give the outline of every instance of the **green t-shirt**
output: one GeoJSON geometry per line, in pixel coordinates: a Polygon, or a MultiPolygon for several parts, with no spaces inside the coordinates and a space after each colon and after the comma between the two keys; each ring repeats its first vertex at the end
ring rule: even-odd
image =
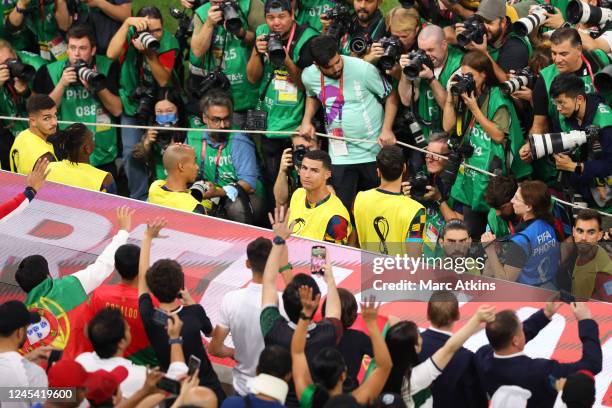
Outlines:
{"type": "MultiPolygon", "coordinates": [[[[344,62],[342,95],[344,100],[339,100],[340,90],[340,80],[324,77],[325,95],[324,103],[328,133],[332,133],[332,129],[341,128],[345,137],[375,141],[380,134],[383,125],[384,113],[382,102],[391,92],[391,86],[388,81],[384,79],[374,65],[354,57],[342,56],[344,62]]],[[[380,148],[376,143],[361,143],[347,142],[348,154],[338,154],[340,149],[335,150],[334,146],[330,145],[330,154],[333,164],[340,165],[366,163],[370,163],[375,161],[380,148]]],[[[305,87],[307,95],[322,100],[321,83],[321,75],[319,69],[313,65],[306,68],[302,74],[302,81],[305,87]]]]}

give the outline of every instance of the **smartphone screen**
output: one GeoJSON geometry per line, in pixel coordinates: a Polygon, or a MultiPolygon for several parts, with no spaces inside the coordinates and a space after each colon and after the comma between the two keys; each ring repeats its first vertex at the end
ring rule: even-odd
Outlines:
{"type": "Polygon", "coordinates": [[[167,377],[162,377],[162,379],[158,381],[157,386],[160,389],[170,393],[170,394],[177,395],[180,393],[181,386],[180,382],[167,377]]]}
{"type": "Polygon", "coordinates": [[[192,355],[189,357],[187,377],[188,376],[192,376],[195,372],[200,367],[201,361],[197,356],[192,355]]]}
{"type": "Polygon", "coordinates": [[[313,246],[311,250],[311,274],[317,274],[324,275],[324,270],[323,268],[326,263],[326,247],[322,246],[313,246]]]}

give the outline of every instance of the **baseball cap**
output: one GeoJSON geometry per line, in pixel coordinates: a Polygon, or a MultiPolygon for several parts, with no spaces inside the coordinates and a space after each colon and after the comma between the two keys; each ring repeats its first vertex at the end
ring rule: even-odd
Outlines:
{"type": "Polygon", "coordinates": [[[93,405],[100,405],[112,398],[115,394],[119,386],[128,376],[128,371],[124,366],[119,366],[110,371],[100,370],[90,373],[85,385],[87,389],[86,397],[93,405]]]}
{"type": "Polygon", "coordinates": [[[80,388],[85,387],[90,375],[79,363],[73,360],[62,359],[53,365],[48,372],[48,386],[54,388],[74,388],[78,387],[80,388]]]}
{"type": "Polygon", "coordinates": [[[7,336],[9,335],[18,329],[40,321],[40,315],[34,312],[30,312],[25,305],[21,301],[11,300],[13,301],[8,301],[0,305],[0,334],[7,336]]]}
{"type": "Polygon", "coordinates": [[[506,16],[506,4],[504,0],[482,0],[475,15],[476,14],[482,17],[488,21],[493,21],[506,16]]]}
{"type": "Polygon", "coordinates": [[[266,0],[264,5],[264,9],[265,13],[279,13],[285,11],[292,12],[292,6],[290,0],[266,0]]]}
{"type": "Polygon", "coordinates": [[[563,389],[562,400],[564,402],[568,405],[581,403],[585,406],[591,406],[595,401],[595,383],[593,374],[589,371],[585,370],[581,370],[568,376],[563,389]]]}
{"type": "Polygon", "coordinates": [[[375,402],[373,407],[380,408],[405,408],[406,406],[402,398],[399,394],[393,393],[382,393],[375,402]]]}

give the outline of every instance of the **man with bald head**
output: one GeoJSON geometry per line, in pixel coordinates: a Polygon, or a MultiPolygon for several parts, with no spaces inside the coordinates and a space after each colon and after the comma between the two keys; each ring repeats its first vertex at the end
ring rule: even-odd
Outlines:
{"type": "Polygon", "coordinates": [[[184,144],[172,144],[165,151],[163,157],[163,163],[167,176],[167,180],[158,180],[152,183],[149,189],[149,202],[176,209],[203,214],[205,213],[202,203],[192,195],[188,187],[196,180],[199,168],[197,163],[195,151],[191,146],[184,144]]]}
{"type": "MultiPolygon", "coordinates": [[[[418,39],[418,48],[424,52],[431,61],[431,66],[423,65],[416,78],[408,78],[403,72],[398,88],[399,95],[403,105],[408,106],[415,104],[417,109],[413,109],[425,123],[432,123],[428,126],[420,125],[427,142],[430,133],[443,131],[442,124],[442,108],[446,100],[447,93],[446,88],[449,80],[459,67],[463,52],[447,43],[443,30],[435,25],[428,25],[421,30],[418,39]]],[[[406,54],[401,57],[400,64],[403,68],[410,64],[411,59],[406,54]]]]}

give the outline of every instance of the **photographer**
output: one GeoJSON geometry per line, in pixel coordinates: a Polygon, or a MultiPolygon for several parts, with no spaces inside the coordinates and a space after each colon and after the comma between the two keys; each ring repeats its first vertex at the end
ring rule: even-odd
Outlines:
{"type": "Polygon", "coordinates": [[[79,0],[79,5],[78,16],[74,24],[85,25],[85,24],[90,26],[95,35],[95,42],[97,45],[97,55],[106,55],[107,49],[114,34],[121,26],[124,21],[131,16],[132,4],[132,0],[79,0]]]}
{"type": "MultiPolygon", "coordinates": [[[[239,128],[243,127],[246,117],[246,110],[256,108],[258,93],[258,88],[247,80],[246,68],[255,40],[255,35],[248,25],[246,17],[249,13],[250,1],[237,3],[232,0],[213,0],[196,9],[194,19],[194,31],[191,41],[189,58],[192,85],[201,84],[204,77],[209,73],[216,70],[222,71],[229,81],[231,94],[235,110],[233,114],[234,124],[239,128]],[[224,15],[235,14],[229,22],[224,15]]],[[[205,96],[200,93],[199,98],[205,96]]]]}
{"type": "Polygon", "coordinates": [[[74,122],[93,122],[99,125],[90,127],[96,140],[95,149],[90,158],[90,164],[116,175],[116,168],[114,162],[117,156],[117,128],[103,125],[113,123],[112,117],[118,117],[122,110],[122,103],[119,97],[119,64],[110,60],[104,56],[97,55],[94,35],[87,26],[78,25],[71,27],[67,34],[68,42],[68,61],[57,61],[41,68],[37,73],[33,88],[36,93],[47,94],[53,99],[58,107],[59,120],[74,122]]]}
{"type": "Polygon", "coordinates": [[[483,271],[485,275],[547,289],[556,290],[556,277],[560,259],[560,243],[554,225],[554,220],[550,212],[551,204],[551,196],[543,181],[526,181],[521,183],[515,195],[511,201],[515,212],[521,219],[522,223],[517,226],[514,234],[501,242],[500,254],[497,253],[496,236],[490,232],[485,232],[481,237],[488,258],[483,271]]]}
{"type": "MultiPolygon", "coordinates": [[[[164,152],[169,145],[173,143],[183,143],[186,137],[185,132],[177,131],[162,131],[153,129],[149,129],[145,133],[139,143],[134,146],[130,160],[134,160],[137,162],[131,162],[130,166],[146,166],[149,176],[149,180],[164,180],[167,175],[163,166],[163,156],[164,152]]],[[[154,109],[155,117],[150,125],[160,127],[184,127],[185,121],[181,113],[185,109],[178,109],[182,106],[182,102],[179,96],[169,90],[165,90],[162,99],[156,102],[154,109]]]]}
{"type": "Polygon", "coordinates": [[[335,40],[328,36],[322,35],[312,41],[312,53],[315,64],[303,70],[302,79],[308,95],[304,116],[300,128],[300,134],[311,136],[316,132],[311,120],[322,104],[327,132],[335,136],[373,141],[377,140],[379,144],[347,142],[337,139],[330,139],[330,154],[333,166],[332,181],[335,191],[346,208],[351,208],[356,192],[377,187],[379,182],[376,172],[376,156],[381,146],[396,144],[396,139],[391,129],[397,108],[397,95],[375,67],[365,61],[352,57],[342,56],[338,53],[335,40]]]}
{"type": "MultiPolygon", "coordinates": [[[[30,84],[36,71],[47,62],[37,55],[24,51],[15,51],[8,41],[0,39],[0,115],[15,117],[27,117],[26,100],[30,95],[30,84]]],[[[28,127],[27,121],[14,121],[2,120],[0,131],[0,168],[9,169],[9,151],[16,135],[28,127]]]]}
{"type": "Polygon", "coordinates": [[[416,112],[423,122],[424,126],[420,126],[426,141],[432,132],[438,132],[442,130],[442,109],[445,105],[447,94],[446,87],[451,76],[458,70],[463,53],[459,49],[448,45],[442,28],[434,25],[428,25],[422,29],[418,37],[418,49],[422,51],[419,55],[419,62],[415,60],[417,56],[410,58],[414,54],[401,55],[400,64],[405,73],[401,77],[398,87],[398,91],[402,104],[410,108],[412,112],[416,112]],[[420,67],[416,78],[408,78],[406,72],[414,69],[420,67]],[[424,63],[423,53],[429,61],[424,63]]]}
{"type": "MultiPolygon", "coordinates": [[[[465,160],[467,164],[490,172],[500,171],[505,174],[507,170],[505,146],[515,140],[522,140],[523,136],[513,104],[501,92],[489,58],[480,51],[471,51],[463,56],[461,63],[462,76],[456,75],[449,81],[450,96],[446,98],[446,104],[443,114],[443,125],[446,132],[455,132],[461,139],[462,146],[468,143],[474,147],[473,155],[465,160]]],[[[484,202],[483,195],[489,180],[488,175],[466,168],[463,174],[459,174],[451,192],[453,198],[464,204],[463,209],[464,218],[470,230],[470,234],[474,240],[485,231],[488,207],[484,202]]]]}
{"type": "MultiPolygon", "coordinates": [[[[574,28],[563,27],[554,31],[550,38],[553,64],[542,70],[533,90],[534,118],[530,134],[542,134],[548,132],[555,120],[559,119],[559,113],[549,92],[553,80],[560,74],[569,73],[582,79],[585,84],[587,94],[594,93],[593,77],[596,72],[593,67],[602,66],[603,61],[607,61],[607,56],[601,51],[597,50],[593,52],[583,53],[582,42],[578,33],[574,28]]],[[[555,183],[557,173],[554,164],[547,158],[542,158],[534,161],[534,178],[541,180],[550,185],[555,183]]],[[[520,156],[523,161],[529,162],[533,161],[529,143],[525,143],[520,150],[520,156]]]]}
{"type": "MultiPolygon", "coordinates": [[[[278,174],[273,189],[275,202],[277,206],[288,206],[290,198],[294,191],[301,187],[298,173],[304,156],[308,151],[321,149],[321,142],[315,134],[313,137],[297,134],[292,136],[292,147],[284,150],[281,158],[281,162],[278,174]]],[[[328,184],[328,189],[333,193],[333,188],[328,184]]]]}
{"type": "Polygon", "coordinates": [[[511,32],[511,23],[506,14],[506,2],[502,0],[482,0],[474,16],[465,22],[456,24],[456,30],[458,41],[461,46],[460,35],[466,36],[469,41],[464,47],[469,50],[478,50],[484,53],[491,62],[495,76],[499,82],[504,82],[510,78],[508,74],[510,70],[518,71],[527,66],[531,47],[529,40],[525,37],[519,37],[511,32]],[[473,33],[474,25],[479,31],[484,28],[484,33],[480,32],[478,38],[474,39],[469,34],[473,33]],[[466,25],[470,27],[467,31],[466,25]]]}
{"type": "Polygon", "coordinates": [[[303,0],[296,3],[296,22],[301,25],[307,24],[321,34],[323,30],[323,25],[322,20],[326,20],[327,13],[339,5],[344,5],[348,10],[349,3],[344,0],[335,1],[331,0],[303,0]]]}
{"type": "MultiPolygon", "coordinates": [[[[128,17],[113,37],[108,47],[107,55],[111,60],[121,60],[120,85],[119,95],[123,106],[123,112],[121,116],[121,125],[135,125],[147,123],[156,97],[155,92],[158,87],[172,86],[171,77],[178,49],[178,42],[172,34],[163,28],[162,13],[155,7],[144,7],[137,12],[137,17],[128,17]]],[[[146,172],[141,169],[130,166],[129,158],[135,144],[139,142],[141,137],[141,130],[123,128],[121,134],[123,149],[123,158],[131,197],[141,200],[146,200],[147,195],[148,179],[146,172]]]]}
{"type": "Polygon", "coordinates": [[[49,174],[47,180],[89,190],[107,192],[113,194],[117,194],[117,189],[113,176],[108,172],[96,168],[90,165],[90,160],[95,148],[94,133],[81,123],[75,123],[58,132],[57,139],[57,145],[64,152],[64,156],[61,161],[49,163],[49,174]]]}
{"type": "Polygon", "coordinates": [[[490,180],[484,195],[485,202],[491,207],[487,216],[487,229],[497,237],[501,238],[515,233],[515,228],[520,221],[514,210],[511,200],[515,195],[519,185],[513,177],[497,176],[490,180]]]}
{"type": "Polygon", "coordinates": [[[610,192],[612,180],[612,112],[609,106],[604,104],[599,96],[586,94],[584,82],[573,74],[561,74],[554,79],[550,88],[550,95],[557,107],[559,114],[558,121],[553,122],[553,131],[568,132],[574,130],[584,130],[592,125],[599,128],[598,142],[591,140],[592,136],[587,140],[586,145],[578,147],[571,155],[561,153],[553,155],[557,169],[567,176],[567,183],[562,182],[562,187],[569,187],[574,191],[579,193],[586,199],[590,206],[597,206],[604,208],[612,206],[612,193],[610,192]]]}
{"type": "Polygon", "coordinates": [[[353,209],[356,229],[360,247],[366,250],[392,255],[399,254],[408,254],[414,257],[419,257],[422,253],[422,246],[426,221],[425,208],[418,202],[402,194],[401,187],[402,176],[406,170],[403,152],[399,146],[385,146],[379,152],[376,157],[377,172],[380,176],[381,182],[379,187],[357,193],[353,209]]]}
{"type": "Polygon", "coordinates": [[[224,91],[216,90],[207,94],[201,101],[202,119],[205,126],[209,131],[189,132],[188,137],[188,143],[194,147],[201,174],[206,186],[202,195],[203,200],[218,200],[217,214],[224,218],[247,224],[259,224],[264,214],[264,192],[256,157],[255,146],[252,140],[242,132],[215,132],[215,130],[227,130],[232,129],[232,100],[224,91]]]}
{"type": "MultiPolygon", "coordinates": [[[[401,184],[403,195],[409,196],[424,205],[426,210],[426,223],[424,235],[424,240],[427,244],[436,243],[446,222],[451,219],[463,219],[462,205],[449,196],[451,189],[442,182],[442,174],[447,168],[450,162],[428,153],[425,157],[426,175],[421,172],[401,184]],[[420,180],[424,179],[427,184],[413,190],[414,181],[417,176],[420,180]]],[[[427,148],[429,152],[448,157],[450,152],[448,136],[444,133],[432,133],[427,148]]],[[[427,245],[423,248],[427,252],[432,245],[427,245]]]]}
{"type": "Polygon", "coordinates": [[[25,0],[18,0],[14,7],[5,20],[5,28],[8,34],[14,37],[22,37],[27,36],[26,30],[32,33],[35,42],[39,47],[39,53],[41,57],[47,61],[56,61],[67,59],[67,47],[63,33],[69,30],[72,23],[66,0],[56,0],[52,1],[46,0],[37,1],[25,0]]]}

